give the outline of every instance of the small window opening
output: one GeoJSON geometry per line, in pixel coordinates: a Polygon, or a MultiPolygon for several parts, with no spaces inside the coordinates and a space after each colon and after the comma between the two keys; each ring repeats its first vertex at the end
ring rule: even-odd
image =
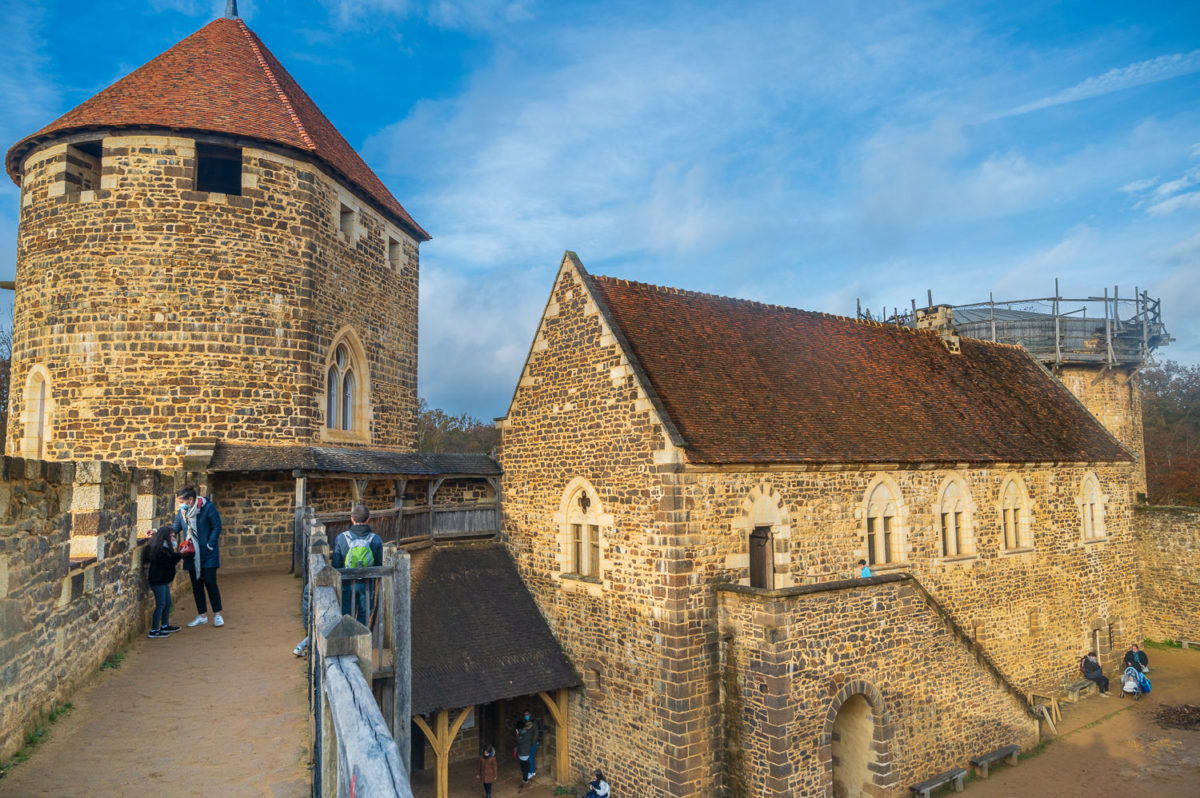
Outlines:
{"type": "Polygon", "coordinates": [[[242,186],[242,149],[202,143],[196,143],[196,191],[240,195],[242,186]]]}
{"type": "Polygon", "coordinates": [[[756,526],[749,536],[750,556],[750,585],[757,588],[774,589],[773,558],[773,548],[770,526],[756,526]]]}
{"type": "Polygon", "coordinates": [[[350,206],[340,203],[339,222],[340,232],[349,240],[353,237],[355,231],[356,219],[356,212],[350,206]]]}
{"type": "Polygon", "coordinates": [[[100,188],[102,147],[99,140],[76,143],[67,147],[65,177],[68,194],[77,194],[83,191],[96,190],[100,188]]]}
{"type": "Polygon", "coordinates": [[[387,254],[388,264],[390,268],[397,272],[401,271],[401,246],[399,241],[390,237],[387,240],[387,254]]]}

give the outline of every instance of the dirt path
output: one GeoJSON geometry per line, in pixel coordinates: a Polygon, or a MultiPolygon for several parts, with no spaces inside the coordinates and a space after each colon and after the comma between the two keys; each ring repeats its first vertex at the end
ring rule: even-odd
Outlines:
{"type": "MultiPolygon", "coordinates": [[[[305,664],[290,653],[303,633],[298,611],[299,581],[289,575],[269,573],[219,575],[227,625],[186,628],[164,640],[136,639],[119,669],[103,671],[71,699],[75,709],[55,725],[48,740],[0,782],[0,796],[35,796],[117,798],[194,796],[302,798],[309,796],[307,706],[305,664]]],[[[178,602],[171,621],[182,626],[195,615],[191,595],[178,602]]]]}
{"type": "Polygon", "coordinates": [[[1153,716],[1161,706],[1183,704],[1200,705],[1200,651],[1150,649],[1152,692],[1137,702],[1118,696],[1117,680],[1113,678],[1113,698],[1090,697],[1076,706],[1064,705],[1062,735],[1039,754],[1012,768],[1003,765],[993,768],[989,781],[972,781],[964,794],[974,798],[1005,798],[1016,795],[1044,795],[1059,798],[1197,798],[1200,794],[1200,730],[1161,729],[1153,716]]]}

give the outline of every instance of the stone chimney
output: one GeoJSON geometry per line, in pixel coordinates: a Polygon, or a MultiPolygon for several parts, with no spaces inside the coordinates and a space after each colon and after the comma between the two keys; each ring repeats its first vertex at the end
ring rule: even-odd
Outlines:
{"type": "Polygon", "coordinates": [[[927,329],[937,331],[947,349],[951,352],[956,354],[960,353],[960,339],[954,327],[954,319],[952,307],[948,305],[937,305],[929,307],[916,309],[915,314],[916,327],[918,330],[927,329]]]}

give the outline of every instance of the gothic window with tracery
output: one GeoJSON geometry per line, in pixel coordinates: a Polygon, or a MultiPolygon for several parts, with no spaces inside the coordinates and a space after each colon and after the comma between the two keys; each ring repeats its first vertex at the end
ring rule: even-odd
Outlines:
{"type": "Polygon", "coordinates": [[[1029,528],[1028,505],[1022,486],[1014,479],[1008,479],[1002,487],[1000,506],[1001,524],[1003,532],[1004,548],[1010,550],[1031,548],[1033,544],[1029,528]]]}
{"type": "Polygon", "coordinates": [[[1098,482],[1095,476],[1089,473],[1083,479],[1080,492],[1080,505],[1082,520],[1083,539],[1088,540],[1105,537],[1104,510],[1103,499],[1098,482]]]}
{"type": "Polygon", "coordinates": [[[599,508],[589,495],[587,490],[581,488],[573,495],[568,507],[569,550],[568,555],[567,572],[586,577],[600,577],[600,539],[599,508]]]}
{"type": "Polygon", "coordinates": [[[890,563],[899,559],[895,537],[897,522],[897,501],[888,485],[881,482],[872,489],[867,502],[866,517],[866,529],[868,561],[871,565],[890,563]]]}
{"type": "Polygon", "coordinates": [[[967,510],[968,498],[966,490],[960,480],[954,479],[947,482],[940,499],[937,515],[940,532],[942,555],[946,557],[965,555],[973,553],[973,542],[970,535],[969,518],[967,510]]]}

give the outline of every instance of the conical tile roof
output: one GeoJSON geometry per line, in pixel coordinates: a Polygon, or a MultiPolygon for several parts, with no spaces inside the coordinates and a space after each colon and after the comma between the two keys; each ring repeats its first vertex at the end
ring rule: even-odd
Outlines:
{"type": "Polygon", "coordinates": [[[11,148],[5,165],[14,182],[20,183],[20,168],[28,152],[51,135],[96,128],[154,128],[221,133],[283,145],[315,156],[364,192],[383,210],[422,241],[430,237],[413,219],[243,20],[224,18],[211,23],[11,148]]]}

